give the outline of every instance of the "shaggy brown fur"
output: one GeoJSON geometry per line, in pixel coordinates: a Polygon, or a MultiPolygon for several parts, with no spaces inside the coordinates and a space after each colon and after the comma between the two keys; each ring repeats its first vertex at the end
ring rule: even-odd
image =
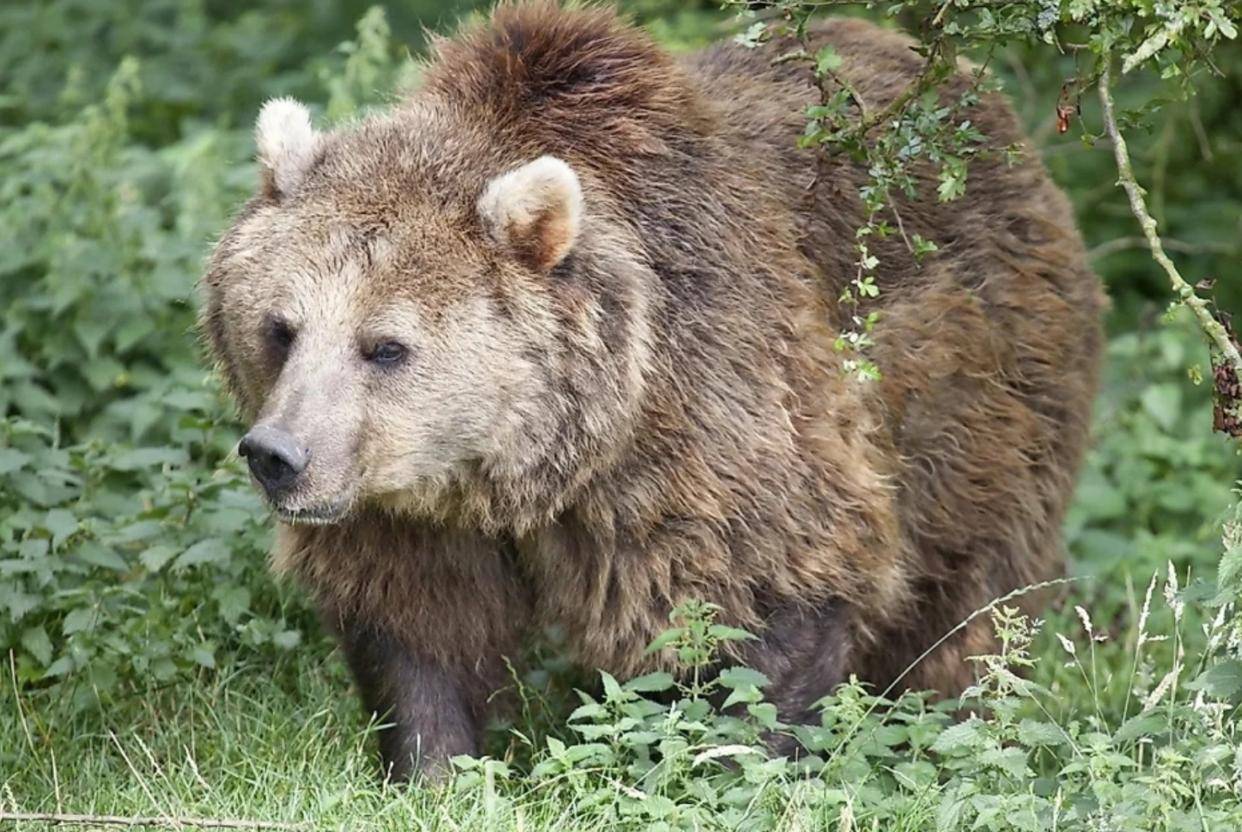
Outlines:
{"type": "MultiPolygon", "coordinates": [[[[941,246],[920,268],[897,240],[880,244],[880,322],[871,356],[885,376],[870,386],[847,379],[832,343],[843,322],[835,300],[853,272],[863,172],[841,157],[828,163],[810,194],[815,157],[794,144],[813,90],[803,70],[770,62],[777,52],[721,45],[678,62],[607,10],[567,11],[539,3],[500,7],[491,19],[437,45],[422,88],[391,112],[330,134],[313,133],[301,110],[280,110],[259,126],[265,184],[218,246],[204,281],[203,329],[245,414],[302,442],[310,463],[293,490],[272,496],[282,520],[274,566],[306,583],[341,636],[370,708],[392,716],[382,750],[398,776],[474,747],[490,693],[503,682],[503,662],[538,625],[560,625],[583,665],[629,675],[671,659],[642,652],[680,602],[697,597],[721,606],[721,619],[763,635],[745,657],[773,678],[772,696],[791,719],[851,672],[881,687],[978,606],[1062,569],[1060,526],[1084,444],[1100,349],[1102,294],[1087,266],[1067,203],[1031,152],[1012,167],[997,153],[972,163],[968,196],[948,206],[935,202],[934,171],[922,171],[921,200],[899,204],[904,226],[941,246]],[[395,367],[366,360],[388,338],[409,352],[395,367]]],[[[831,20],[816,34],[845,58],[840,71],[875,110],[902,91],[920,64],[907,39],[854,20],[831,20]]],[[[971,678],[964,656],[990,646],[982,621],[923,661],[902,684],[954,693],[971,678]]],[[[1011,111],[990,94],[968,116],[997,149],[1022,140],[1011,111]]]]}

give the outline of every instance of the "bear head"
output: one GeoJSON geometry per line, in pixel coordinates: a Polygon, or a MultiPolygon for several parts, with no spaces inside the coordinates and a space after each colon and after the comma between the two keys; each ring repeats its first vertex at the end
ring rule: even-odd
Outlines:
{"type": "Polygon", "coordinates": [[[644,159],[669,153],[660,138],[662,122],[684,124],[691,108],[670,60],[638,32],[598,9],[567,14],[548,7],[500,10],[492,23],[440,44],[421,90],[389,112],[331,131],[317,131],[305,106],[286,98],[269,101],[258,117],[256,135],[261,181],[257,192],[216,246],[203,279],[201,329],[250,428],[239,447],[279,518],[289,523],[332,523],[364,504],[431,517],[461,519],[492,529],[528,527],[554,515],[595,475],[617,462],[637,424],[651,367],[658,282],[639,227],[621,207],[644,159]]]}

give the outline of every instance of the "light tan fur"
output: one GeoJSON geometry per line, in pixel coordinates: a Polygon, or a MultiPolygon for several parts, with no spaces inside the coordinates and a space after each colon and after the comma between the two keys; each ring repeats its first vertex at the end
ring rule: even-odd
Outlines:
{"type": "Polygon", "coordinates": [[[583,199],[577,176],[563,161],[551,156],[544,156],[516,169],[496,177],[486,186],[478,204],[479,214],[496,242],[530,258],[531,265],[540,271],[547,271],[559,264],[573,247],[580,229],[583,199]]]}
{"type": "Polygon", "coordinates": [[[287,97],[269,100],[263,107],[257,120],[255,135],[260,164],[271,177],[275,188],[282,193],[293,191],[313,165],[319,142],[319,136],[312,126],[309,112],[303,104],[287,97]]]}

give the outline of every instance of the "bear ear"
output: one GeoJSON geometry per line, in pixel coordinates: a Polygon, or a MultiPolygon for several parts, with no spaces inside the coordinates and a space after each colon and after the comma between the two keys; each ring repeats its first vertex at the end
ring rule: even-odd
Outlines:
{"type": "Polygon", "coordinates": [[[478,215],[494,241],[512,251],[518,258],[537,271],[548,272],[565,259],[574,246],[580,230],[583,207],[583,196],[578,177],[567,163],[553,156],[544,156],[494,178],[486,186],[477,204],[478,215]]]}
{"type": "Polygon", "coordinates": [[[309,112],[303,104],[291,98],[277,98],[267,101],[259,113],[255,130],[258,159],[263,169],[264,186],[276,199],[293,191],[314,165],[321,137],[312,126],[309,112]]]}

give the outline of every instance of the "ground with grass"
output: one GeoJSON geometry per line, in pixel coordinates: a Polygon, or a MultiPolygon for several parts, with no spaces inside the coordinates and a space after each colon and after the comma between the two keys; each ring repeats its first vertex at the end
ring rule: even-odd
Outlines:
{"type": "MultiPolygon", "coordinates": [[[[292,93],[318,105],[323,120],[346,119],[418,74],[404,45],[418,49],[421,21],[443,30],[467,6],[407,1],[389,17],[359,4],[257,4],[241,13],[201,0],[80,3],[55,0],[0,7],[0,234],[0,828],[44,829],[35,813],[140,816],[174,829],[190,817],[350,829],[832,829],[851,830],[1234,829],[1242,825],[1242,747],[1233,722],[1242,682],[1231,590],[1242,565],[1231,487],[1240,471],[1232,445],[1211,434],[1210,369],[1202,342],[1185,316],[1167,314],[1159,273],[1131,243],[1135,234],[1106,151],[1058,136],[1052,127],[1059,86],[1074,67],[1012,49],[996,64],[1055,176],[1068,188],[1115,306],[1095,439],[1066,529],[1072,556],[1068,580],[1045,590],[1053,601],[1041,623],[1018,618],[1003,601],[983,611],[1002,635],[1002,653],[978,658],[980,683],[956,704],[911,694],[894,703],[850,685],[825,700],[819,726],[781,727],[763,697],[764,678],[741,667],[699,686],[658,675],[622,682],[567,668],[551,632],[512,677],[522,705],[510,724],[494,726],[486,759],[459,761],[455,779],[438,789],[388,787],[376,776],[375,727],[364,720],[343,664],[298,593],[265,574],[270,525],[231,450],[239,432],[193,337],[194,285],[204,252],[256,180],[248,126],[263,97],[292,93]],[[791,731],[804,751],[797,760],[768,757],[759,738],[766,731],[791,731]],[[719,692],[733,706],[723,715],[708,703],[719,692]]],[[[1238,251],[1242,165],[1235,51],[1217,55],[1223,73],[1190,102],[1167,101],[1157,131],[1131,141],[1151,202],[1189,275],[1224,274],[1238,251]]],[[[720,16],[707,4],[638,0],[629,4],[661,39],[680,49],[721,36],[720,16]]],[[[670,639],[706,664],[730,631],[712,628],[710,609],[692,608],[670,624],[670,639]]],[[[1220,302],[1237,304],[1238,287],[1220,286],[1220,302]]]]}

